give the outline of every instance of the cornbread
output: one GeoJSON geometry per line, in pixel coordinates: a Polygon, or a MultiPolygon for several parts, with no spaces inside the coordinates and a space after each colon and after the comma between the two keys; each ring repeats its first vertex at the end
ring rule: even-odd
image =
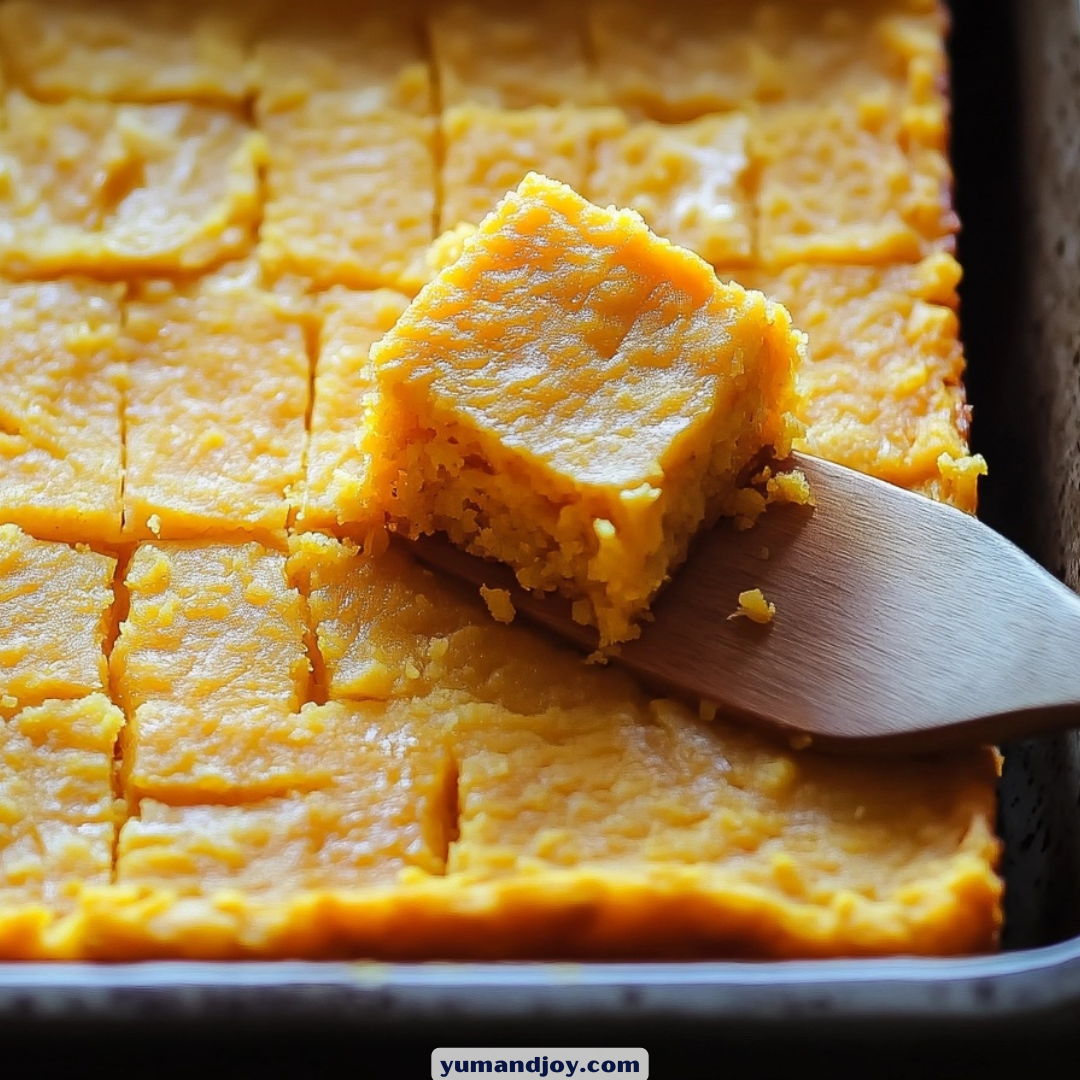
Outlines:
{"type": "Polygon", "coordinates": [[[399,111],[356,111],[348,100],[326,95],[286,109],[267,113],[260,118],[269,148],[266,200],[258,254],[268,277],[299,274],[321,287],[343,285],[358,289],[390,287],[414,294],[429,277],[424,255],[436,232],[434,125],[430,119],[399,111]]]}
{"type": "Polygon", "coordinates": [[[944,8],[934,0],[869,0],[832,4],[809,0],[769,0],[749,4],[736,0],[692,0],[664,5],[645,0],[596,0],[587,6],[591,42],[602,77],[615,103],[643,117],[674,123],[732,110],[765,109],[782,102],[825,104],[854,90],[888,90],[898,92],[906,105],[918,107],[941,94],[945,79],[944,8]]]}
{"type": "Polygon", "coordinates": [[[755,152],[761,174],[758,201],[760,259],[765,266],[777,268],[797,262],[878,263],[915,260],[936,250],[950,249],[957,224],[950,201],[951,175],[944,152],[947,138],[947,119],[943,107],[910,113],[900,99],[882,91],[856,93],[815,107],[800,103],[773,109],[755,130],[755,152]]]}
{"type": "MultiPolygon", "coordinates": [[[[347,611],[349,655],[377,659],[398,677],[369,699],[370,682],[351,686],[365,717],[406,718],[424,747],[447,747],[455,777],[425,803],[433,829],[444,814],[446,870],[418,863],[399,872],[392,888],[364,862],[342,890],[340,830],[333,822],[333,792],[279,802],[280,817],[270,817],[267,805],[166,809],[151,803],[146,823],[132,817],[121,836],[118,886],[91,893],[84,908],[94,931],[136,955],[192,953],[190,933],[198,927],[197,956],[319,954],[358,950],[387,956],[620,955],[629,934],[639,956],[700,950],[749,956],[830,954],[893,951],[968,951],[991,934],[999,882],[986,870],[996,845],[991,832],[993,756],[987,753],[897,765],[799,754],[721,722],[702,723],[683,705],[649,698],[622,672],[585,667],[569,653],[524,628],[495,625],[476,596],[415,566],[396,548],[368,557],[347,542],[303,537],[308,567],[333,564],[337,603],[321,592],[324,613],[347,611]],[[297,888],[282,888],[285,873],[296,874],[297,888]]],[[[379,766],[364,772],[381,792],[379,766]]],[[[361,730],[386,730],[373,718],[361,730]]]]}
{"type": "Polygon", "coordinates": [[[522,109],[540,105],[553,106],[567,105],[586,106],[606,103],[606,89],[589,65],[581,8],[571,0],[538,0],[525,6],[512,0],[451,0],[429,6],[428,27],[442,102],[446,108],[469,104],[498,109],[522,109]]]}
{"type": "Polygon", "coordinates": [[[367,483],[364,462],[355,452],[357,414],[356,403],[372,388],[368,363],[370,346],[394,325],[409,303],[406,295],[389,290],[357,292],[339,287],[324,293],[321,302],[321,321],[305,459],[305,479],[301,493],[295,492],[297,507],[295,523],[298,530],[344,528],[346,524],[339,519],[339,504],[357,497],[367,483]]]}
{"type": "Polygon", "coordinates": [[[747,115],[736,113],[705,117],[675,126],[642,121],[614,137],[601,140],[597,148],[594,165],[585,190],[591,200],[600,205],[628,206],[639,212],[653,231],[700,255],[715,266],[735,266],[750,263],[754,254],[754,210],[751,183],[752,166],[748,142],[750,124],[747,115]]]}
{"type": "Polygon", "coordinates": [[[255,543],[204,545],[178,542],[139,545],[123,579],[130,606],[110,658],[112,682],[127,717],[124,770],[126,790],[130,796],[232,802],[282,793],[304,783],[309,772],[319,771],[318,724],[302,726],[295,717],[307,696],[309,676],[301,598],[286,582],[285,556],[255,543]],[[307,755],[296,753],[307,743],[307,755]]]}
{"type": "Polygon", "coordinates": [[[432,109],[432,77],[423,46],[423,32],[419,18],[407,0],[393,4],[357,4],[347,0],[325,0],[321,3],[300,5],[274,0],[257,25],[249,77],[260,109],[267,112],[335,98],[355,113],[401,110],[425,117],[432,109]]]}
{"type": "Polygon", "coordinates": [[[7,958],[48,958],[80,955],[82,945],[72,919],[84,888],[109,885],[112,875],[113,849],[118,823],[123,819],[124,805],[114,797],[112,783],[113,751],[124,714],[103,695],[95,694],[68,701],[49,701],[22,710],[10,719],[0,721],[0,953],[7,958]]]}
{"type": "MultiPolygon", "coordinates": [[[[522,512],[568,493],[564,533],[643,556],[661,530],[654,508],[694,483],[688,448],[709,443],[707,422],[691,438],[663,427],[680,395],[708,417],[708,366],[742,345],[746,369],[732,400],[750,402],[763,343],[791,341],[754,288],[786,306],[810,339],[791,410],[807,426],[796,445],[973,511],[982,459],[970,453],[956,315],[942,11],[934,0],[586,0],[462,0],[420,5],[407,0],[251,0],[227,6],[205,0],[0,0],[0,727],[0,958],[704,958],[976,953],[995,947],[1002,917],[994,791],[999,759],[989,751],[903,762],[842,761],[733,726],[713,704],[660,700],[612,666],[589,665],[515,618],[498,589],[481,594],[421,567],[372,510],[386,490],[357,438],[408,445],[382,466],[405,473],[441,445],[460,519],[462,475],[522,512]],[[531,169],[569,182],[593,204],[629,208],[704,263],[650,238],[636,219],[595,209],[621,241],[588,289],[543,302],[528,260],[505,259],[505,277],[475,272],[500,233],[475,226],[531,169]],[[412,347],[446,349],[415,389],[426,418],[457,422],[512,448],[526,469],[501,487],[438,426],[405,432],[378,419],[376,362],[410,334],[412,347]],[[759,330],[752,342],[660,333],[673,314],[705,311],[722,296],[759,330]],[[453,347],[485,336],[518,362],[512,378],[461,379],[453,347]],[[594,385],[540,378],[570,354],[614,377],[594,385]],[[460,311],[438,281],[426,324],[403,312],[437,273],[459,284],[460,311]],[[557,426],[584,434],[570,447],[536,440],[557,426]]],[[[746,525],[772,501],[808,497],[800,477],[754,461],[733,486],[736,519],[746,525]]],[[[514,219],[551,273],[586,275],[597,249],[514,219]]],[[[595,569],[639,572],[620,554],[595,569]]],[[[679,552],[653,546],[656,573],[679,552]]],[[[741,618],[738,633],[770,634],[741,618]]]]}
{"type": "Polygon", "coordinates": [[[302,326],[265,293],[237,284],[229,289],[208,279],[205,285],[187,291],[163,282],[150,284],[126,305],[125,345],[129,355],[124,412],[127,454],[123,530],[125,538],[173,539],[241,532],[261,538],[284,534],[292,489],[301,479],[310,366],[302,326]]]}
{"type": "Polygon", "coordinates": [[[136,18],[129,0],[11,0],[0,7],[0,41],[6,65],[36,98],[52,101],[72,97],[151,102],[184,99],[213,102],[240,102],[248,89],[244,71],[248,27],[243,16],[249,5],[222,5],[211,0],[186,0],[182,5],[166,0],[140,0],[136,18]]]}
{"type": "Polygon", "coordinates": [[[372,351],[377,387],[361,448],[371,459],[369,514],[385,513],[393,526],[411,535],[442,530],[472,551],[509,562],[526,588],[560,589],[575,599],[574,619],[599,627],[601,646],[636,636],[634,622],[684,553],[696,528],[734,509],[741,474],[763,450],[786,454],[791,441],[791,382],[801,344],[784,310],[736,286],[721,286],[702,260],[655,237],[633,212],[597,209],[563,185],[531,173],[482,224],[457,261],[441,272],[372,351]]]}
{"type": "Polygon", "coordinates": [[[7,122],[0,131],[0,262],[6,272],[27,277],[83,272],[107,276],[135,273],[197,271],[248,252],[260,214],[259,167],[264,159],[264,140],[232,112],[189,103],[137,105],[73,98],[57,104],[39,104],[15,90],[6,96],[7,122]]]}
{"type": "Polygon", "coordinates": [[[117,560],[84,548],[31,538],[14,525],[0,525],[0,626],[5,627],[0,643],[0,717],[10,716],[20,707],[39,704],[48,699],[75,699],[107,690],[108,680],[105,646],[113,597],[112,582],[117,560]]]}
{"type": "Polygon", "coordinates": [[[121,520],[121,475],[123,459],[122,406],[123,372],[120,363],[120,288],[87,281],[67,280],[37,284],[0,281],[0,521],[15,523],[39,537],[105,543],[119,539],[121,520]]]}
{"type": "Polygon", "coordinates": [[[743,279],[789,307],[794,323],[810,334],[809,359],[800,369],[799,413],[807,432],[795,444],[801,449],[911,489],[923,490],[968,512],[975,511],[977,477],[985,471],[985,461],[968,453],[969,413],[962,384],[964,366],[956,313],[960,267],[950,255],[940,253],[914,264],[873,267],[799,265],[777,274],[742,274],[743,279]]]}
{"type": "Polygon", "coordinates": [[[728,616],[729,620],[743,617],[759,624],[769,624],[776,615],[776,605],[767,599],[759,588],[741,592],[738,597],[738,608],[733,614],[728,616]]]}
{"type": "Polygon", "coordinates": [[[597,144],[617,137],[626,129],[626,120],[619,110],[536,106],[514,111],[466,105],[446,110],[442,122],[443,155],[440,230],[449,230],[460,223],[477,224],[508,191],[516,187],[529,172],[541,171],[579,191],[586,191],[597,144]]]}

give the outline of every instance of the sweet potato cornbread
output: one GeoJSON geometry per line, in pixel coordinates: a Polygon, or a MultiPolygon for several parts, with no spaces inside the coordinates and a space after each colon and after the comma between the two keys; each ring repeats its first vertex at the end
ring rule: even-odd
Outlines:
{"type": "Polygon", "coordinates": [[[385,515],[391,526],[410,536],[442,530],[471,551],[509,563],[525,588],[560,591],[574,600],[574,619],[598,627],[601,647],[631,638],[657,589],[683,560],[697,528],[737,509],[744,475],[762,452],[785,458],[793,435],[793,380],[803,343],[783,308],[734,284],[723,286],[702,259],[653,235],[633,211],[596,208],[565,185],[533,172],[485,218],[459,258],[436,276],[371,353],[376,385],[359,449],[371,468],[364,514],[385,515]]]}
{"type": "MultiPolygon", "coordinates": [[[[346,509],[372,499],[370,466],[353,448],[373,385],[372,350],[434,273],[424,253],[436,231],[475,224],[531,169],[571,181],[592,204],[627,206],[731,279],[781,300],[810,339],[797,408],[806,448],[972,511],[982,460],[969,454],[956,314],[941,12],[934,0],[569,0],[316,1],[0,0],[4,124],[0,124],[0,958],[781,956],[973,953],[994,947],[1002,915],[994,821],[997,758],[988,752],[886,765],[799,752],[646,692],[619,672],[588,666],[519,623],[497,623],[481,598],[437,578],[353,523],[346,509]]],[[[507,415],[528,397],[523,381],[502,391],[507,415]]],[[[595,348],[621,336],[598,325],[595,348]]]]}

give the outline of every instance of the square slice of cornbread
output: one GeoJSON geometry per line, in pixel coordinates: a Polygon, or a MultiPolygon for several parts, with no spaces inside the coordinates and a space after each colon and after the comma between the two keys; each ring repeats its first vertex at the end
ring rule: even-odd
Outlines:
{"type": "Polygon", "coordinates": [[[732,0],[692,0],[666,5],[648,0],[596,0],[586,6],[590,45],[604,84],[614,103],[641,117],[675,123],[730,110],[743,110],[759,99],[768,99],[783,83],[772,23],[784,24],[783,14],[774,5],[748,4],[732,0]]]}
{"type": "Polygon", "coordinates": [[[129,719],[123,763],[127,789],[133,795],[193,802],[212,795],[214,801],[273,795],[293,786],[297,766],[289,747],[316,736],[303,733],[294,717],[307,697],[310,670],[304,642],[306,628],[301,598],[286,580],[285,555],[255,543],[231,544],[173,543],[141,544],[133,554],[124,579],[130,607],[110,657],[112,684],[129,719]]]}
{"type": "Polygon", "coordinates": [[[914,261],[934,251],[952,249],[958,222],[952,207],[952,175],[946,155],[948,116],[942,104],[907,110],[899,96],[889,91],[856,92],[820,105],[792,104],[770,108],[753,127],[752,150],[760,176],[757,201],[759,255],[761,264],[774,270],[795,262],[885,263],[914,261]]]}
{"type": "Polygon", "coordinates": [[[539,172],[581,191],[585,190],[597,143],[616,138],[626,130],[626,119],[619,110],[537,106],[516,111],[468,105],[447,109],[442,118],[443,155],[440,215],[440,230],[448,230],[460,223],[477,224],[508,191],[516,187],[529,172],[539,172]]]}
{"type": "Polygon", "coordinates": [[[629,933],[639,955],[677,952],[679,940],[695,940],[694,955],[793,956],[978,952],[993,944],[1001,919],[1001,883],[992,870],[1000,848],[993,834],[996,758],[989,752],[903,763],[848,761],[828,755],[783,752],[745,729],[696,722],[677,703],[601,694],[579,707],[530,716],[489,705],[455,713],[455,752],[459,755],[459,837],[450,847],[446,879],[451,883],[495,882],[487,934],[511,933],[523,876],[533,882],[530,928],[547,939],[540,953],[581,934],[572,952],[617,953],[629,933]],[[547,930],[537,898],[559,896],[554,908],[588,895],[591,919],[547,930]]]}
{"type": "Polygon", "coordinates": [[[510,0],[455,0],[429,6],[428,27],[443,108],[469,104],[502,109],[520,109],[538,105],[593,105],[606,103],[605,89],[588,59],[582,5],[565,0],[535,0],[527,6],[510,0]]]}
{"type": "Polygon", "coordinates": [[[10,523],[0,528],[0,717],[12,715],[18,708],[52,699],[72,699],[107,690],[108,682],[105,642],[111,630],[110,609],[114,599],[112,584],[116,558],[61,543],[37,540],[10,523]]]}
{"type": "Polygon", "coordinates": [[[33,276],[80,272],[116,277],[131,273],[196,271],[251,249],[261,198],[258,170],[263,154],[263,138],[232,112],[188,103],[137,105],[74,98],[58,104],[41,104],[15,91],[7,95],[7,121],[0,134],[0,271],[33,276]]]}
{"type": "Polygon", "coordinates": [[[965,362],[959,338],[956,309],[960,267],[950,255],[941,252],[915,264],[880,267],[794,265],[777,274],[749,273],[739,277],[785,305],[808,336],[808,359],[799,372],[800,394],[798,412],[807,429],[796,445],[808,452],[913,490],[924,490],[969,512],[975,512],[977,477],[986,470],[981,458],[971,457],[968,445],[969,414],[962,382],[965,362]]]}
{"type": "Polygon", "coordinates": [[[136,102],[191,100],[240,103],[247,90],[244,68],[248,26],[243,16],[250,12],[250,4],[223,5],[212,0],[187,0],[182,4],[166,0],[141,0],[137,5],[125,0],[9,0],[0,6],[0,45],[14,80],[36,98],[55,101],[74,96],[136,102]]]}
{"type": "Polygon", "coordinates": [[[115,542],[120,536],[123,446],[119,287],[87,281],[63,280],[22,284],[0,281],[0,522],[15,522],[35,535],[71,541],[115,542]]]}
{"type": "Polygon", "coordinates": [[[784,309],[736,286],[724,286],[701,258],[655,237],[634,212],[597,208],[560,183],[533,173],[486,218],[457,261],[439,273],[371,353],[377,383],[360,449],[371,458],[370,498],[361,511],[411,535],[443,529],[468,550],[507,561],[529,589],[561,589],[575,599],[575,618],[598,626],[602,644],[625,640],[700,526],[733,509],[742,474],[762,453],[786,454],[792,434],[792,381],[802,344],[784,309]]]}
{"type": "Polygon", "coordinates": [[[364,461],[355,453],[356,426],[363,397],[371,388],[369,358],[370,346],[392,327],[409,303],[408,296],[388,289],[362,293],[338,287],[324,294],[320,302],[321,317],[310,423],[305,455],[305,479],[301,490],[296,493],[295,528],[343,531],[344,523],[339,520],[340,499],[354,497],[367,481],[364,461]]]}
{"type": "Polygon", "coordinates": [[[616,135],[600,139],[585,191],[597,205],[627,206],[637,211],[656,233],[698,254],[714,266],[743,265],[753,261],[754,250],[753,178],[748,144],[750,120],[744,113],[733,113],[711,116],[681,124],[665,124],[643,121],[616,135]]]}
{"type": "Polygon", "coordinates": [[[137,817],[130,818],[120,833],[117,882],[155,885],[197,894],[211,894],[220,889],[241,889],[251,894],[289,893],[310,889],[394,882],[402,868],[415,867],[433,874],[442,874],[453,820],[454,763],[441,737],[415,723],[404,706],[370,702],[306,706],[301,731],[317,716],[322,724],[316,744],[297,743],[297,758],[306,755],[312,763],[322,754],[322,768],[331,778],[325,787],[282,798],[235,806],[170,806],[143,799],[137,817]]]}
{"type": "Polygon", "coordinates": [[[124,413],[127,455],[123,529],[125,537],[170,539],[241,534],[264,538],[285,533],[292,487],[300,482],[309,386],[309,364],[303,326],[270,295],[242,285],[217,288],[210,282],[187,291],[162,283],[147,284],[126,307],[125,346],[130,356],[124,413]]]}
{"type": "Polygon", "coordinates": [[[102,694],[92,694],[84,698],[66,701],[51,700],[24,709],[0,724],[0,941],[4,938],[5,907],[38,899],[61,911],[71,908],[76,893],[87,884],[107,884],[111,875],[113,842],[123,808],[113,791],[113,750],[123,722],[123,713],[102,694]]]}
{"type": "Polygon", "coordinates": [[[330,95],[338,96],[358,112],[399,110],[425,116],[432,112],[432,77],[424,46],[422,21],[410,1],[355,4],[354,0],[310,0],[302,5],[277,2],[258,28],[249,73],[260,113],[289,108],[330,95]]]}
{"type": "Polygon", "coordinates": [[[341,98],[328,96],[285,110],[267,113],[260,119],[270,147],[266,182],[267,198],[258,251],[263,268],[272,280],[289,273],[307,278],[317,287],[343,285],[358,289],[390,287],[412,294],[431,276],[424,256],[434,237],[436,175],[433,120],[399,111],[357,111],[341,98]]]}

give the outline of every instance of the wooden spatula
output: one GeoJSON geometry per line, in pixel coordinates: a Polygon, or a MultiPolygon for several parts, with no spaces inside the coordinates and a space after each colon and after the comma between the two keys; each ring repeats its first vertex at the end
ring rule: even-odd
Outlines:
{"type": "MultiPolygon", "coordinates": [[[[1080,726],[1080,598],[1005,539],[966,514],[836,465],[800,454],[792,460],[808,476],[817,507],[772,506],[752,529],[740,532],[724,521],[702,537],[653,606],[654,621],[644,623],[641,638],[623,646],[618,661],[658,688],[689,699],[715,702],[724,714],[785,732],[795,745],[858,753],[921,753],[980,743],[995,743],[1058,728],[1080,726]],[[757,587],[777,606],[774,620],[767,625],[729,616],[737,609],[739,592],[757,587]]],[[[554,596],[535,598],[518,587],[509,568],[464,554],[440,538],[420,538],[413,551],[428,564],[471,582],[510,590],[518,613],[588,650],[596,648],[596,633],[571,621],[568,604],[554,596]]]]}

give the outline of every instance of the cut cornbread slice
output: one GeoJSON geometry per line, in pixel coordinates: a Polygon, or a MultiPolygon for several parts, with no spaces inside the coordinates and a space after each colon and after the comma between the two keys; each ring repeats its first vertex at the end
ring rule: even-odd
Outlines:
{"type": "Polygon", "coordinates": [[[301,6],[281,2],[258,30],[251,66],[251,78],[260,111],[289,108],[332,93],[346,99],[355,111],[402,110],[420,115],[432,113],[432,77],[425,53],[420,22],[408,3],[358,5],[350,0],[315,0],[301,6]]]}
{"type": "Polygon", "coordinates": [[[102,694],[94,694],[80,700],[50,701],[23,710],[0,724],[0,942],[4,941],[5,908],[30,901],[46,901],[55,912],[70,909],[79,890],[87,885],[108,883],[111,875],[113,841],[123,807],[113,794],[113,749],[124,719],[122,713],[102,694]]]}
{"type": "Polygon", "coordinates": [[[470,105],[447,109],[442,118],[443,158],[440,230],[447,230],[461,222],[477,224],[508,191],[516,187],[529,172],[538,171],[581,191],[585,189],[597,141],[619,136],[627,127],[623,113],[612,109],[584,109],[541,106],[518,110],[495,109],[470,105]]]}
{"type": "Polygon", "coordinates": [[[38,284],[0,283],[0,521],[14,522],[38,536],[76,541],[115,542],[120,535],[122,443],[121,424],[122,381],[118,350],[120,289],[116,286],[80,281],[57,281],[38,284]]]}
{"type": "Polygon", "coordinates": [[[315,371],[314,392],[306,451],[305,480],[299,496],[295,524],[298,529],[342,529],[338,508],[341,498],[355,498],[366,482],[365,462],[356,455],[355,444],[360,402],[371,387],[369,353],[371,345],[393,326],[410,301],[403,294],[388,290],[360,293],[337,287],[324,295],[319,306],[322,317],[315,371]]]}
{"type": "Polygon", "coordinates": [[[715,0],[663,5],[647,1],[599,0],[588,7],[590,42],[600,73],[614,102],[640,115],[667,122],[680,122],[727,110],[752,110],[758,105],[780,101],[825,103],[852,91],[888,88],[901,95],[906,106],[944,97],[944,12],[937,0],[844,0],[827,4],[795,0],[748,4],[735,0],[715,0]]]}
{"type": "MultiPolygon", "coordinates": [[[[323,671],[324,691],[329,699],[426,699],[433,731],[444,724],[439,709],[453,703],[487,702],[525,713],[551,708],[572,707],[597,692],[597,670],[581,663],[579,654],[513,627],[512,634],[492,621],[478,594],[419,565],[397,544],[380,553],[361,552],[355,544],[315,534],[292,537],[289,575],[307,599],[323,671]]],[[[603,686],[620,685],[626,693],[633,685],[627,676],[608,672],[603,686]]]]}
{"type": "Polygon", "coordinates": [[[433,120],[398,111],[356,112],[338,98],[323,98],[290,109],[266,114],[261,120],[270,146],[265,215],[260,234],[259,257],[270,278],[290,273],[305,276],[320,288],[340,284],[360,289],[390,287],[413,293],[430,277],[424,255],[434,236],[436,176],[433,120]]]}
{"type": "Polygon", "coordinates": [[[563,590],[575,599],[575,618],[598,626],[602,645],[626,639],[698,527],[734,507],[742,472],[763,452],[787,453],[791,435],[792,379],[802,341],[783,309],[736,286],[723,286],[700,258],[655,237],[633,211],[600,210],[560,183],[531,173],[482,224],[457,261],[440,272],[371,353],[378,387],[361,447],[371,458],[371,500],[362,513],[387,516],[393,526],[412,535],[443,529],[472,551],[509,562],[526,588],[563,590]]]}
{"type": "Polygon", "coordinates": [[[132,556],[124,582],[131,603],[110,658],[112,683],[129,719],[124,764],[127,788],[132,795],[200,802],[200,798],[261,797],[294,785],[295,764],[288,751],[290,737],[302,738],[295,716],[307,695],[309,672],[301,598],[285,581],[285,556],[254,543],[205,545],[179,542],[141,545],[132,556]]]}
{"type": "Polygon", "coordinates": [[[0,662],[0,717],[12,715],[18,708],[52,699],[80,698],[95,691],[104,691],[109,683],[104,643],[110,630],[109,613],[113,601],[112,582],[116,559],[85,549],[32,538],[13,525],[0,525],[0,662]]]}
{"type": "Polygon", "coordinates": [[[771,269],[801,261],[865,263],[914,261],[934,250],[951,248],[958,223],[951,204],[951,172],[944,152],[947,134],[945,109],[928,106],[915,115],[905,111],[896,96],[883,91],[849,96],[820,106],[793,105],[771,108],[753,130],[753,152],[761,172],[757,204],[760,260],[771,269]]]}
{"type": "Polygon", "coordinates": [[[309,366],[303,326],[281,308],[274,297],[240,285],[229,289],[209,284],[187,291],[162,283],[146,286],[127,307],[125,338],[131,356],[125,405],[127,459],[124,498],[124,536],[138,538],[189,538],[203,535],[246,534],[261,537],[284,533],[288,517],[290,488],[300,482],[309,384],[309,366]]]}
{"type": "Polygon", "coordinates": [[[292,714],[274,705],[198,713],[174,703],[155,701],[137,708],[125,744],[124,780],[126,793],[131,800],[148,797],[176,805],[217,804],[232,805],[256,803],[264,799],[312,791],[337,792],[351,799],[351,813],[359,813],[365,800],[375,798],[389,814],[401,809],[388,789],[395,775],[402,779],[402,798],[410,794],[411,767],[435,770],[416,784],[442,787],[449,764],[435,750],[440,739],[437,727],[431,731],[431,754],[408,767],[387,757],[389,746],[401,740],[382,726],[383,708],[372,703],[307,704],[292,714]],[[362,798],[355,798],[358,776],[363,778],[362,798]]]}
{"type": "Polygon", "coordinates": [[[58,104],[39,104],[15,92],[7,96],[7,123],[0,132],[0,269],[26,276],[86,271],[105,277],[133,272],[197,270],[250,249],[260,209],[258,169],[263,149],[262,137],[231,112],[190,104],[126,105],[74,99],[58,104]]]}
{"type": "Polygon", "coordinates": [[[705,948],[741,955],[822,955],[900,949],[921,952],[981,950],[994,939],[1000,919],[1001,884],[991,871],[999,846],[993,835],[995,760],[990,752],[906,764],[853,762],[818,755],[785,753],[747,733],[721,724],[700,725],[680,706],[662,700],[647,705],[600,698],[577,709],[525,716],[493,707],[462,710],[455,715],[455,748],[461,759],[459,781],[460,833],[448,856],[448,881],[471,882],[502,878],[509,883],[522,875],[573,896],[579,874],[593,882],[610,872],[612,899],[597,901],[586,937],[615,946],[633,922],[635,948],[650,952],[674,932],[662,928],[660,893],[679,897],[680,926],[695,925],[705,948]]]}
{"type": "Polygon", "coordinates": [[[306,705],[298,729],[307,734],[307,718],[321,717],[322,729],[314,743],[282,743],[282,752],[307,757],[313,774],[317,765],[332,778],[325,788],[285,798],[241,806],[195,806],[176,808],[143,799],[138,817],[129,819],[120,835],[116,880],[171,887],[185,892],[211,894],[222,887],[260,893],[393,882],[405,866],[437,874],[443,873],[452,817],[453,761],[437,734],[417,727],[405,707],[371,703],[306,705]]]}
{"type": "Polygon", "coordinates": [[[937,496],[972,513],[975,508],[977,475],[986,469],[968,455],[969,414],[962,384],[964,362],[955,310],[960,269],[952,257],[941,252],[917,264],[886,267],[796,265],[774,275],[750,272],[739,277],[787,306],[795,322],[808,333],[808,360],[800,370],[799,416],[806,424],[806,434],[796,445],[809,452],[914,490],[938,484],[937,496]]]}
{"type": "Polygon", "coordinates": [[[783,24],[783,15],[771,5],[749,5],[731,0],[705,0],[662,5],[642,0],[628,4],[623,0],[597,0],[587,6],[590,43],[603,81],[615,103],[646,117],[667,122],[681,122],[712,113],[745,108],[757,99],[768,99],[782,83],[779,61],[769,29],[770,20],[783,24]]]}
{"type": "Polygon", "coordinates": [[[639,212],[653,231],[692,251],[716,266],[745,264],[753,260],[754,222],[751,166],[748,147],[749,120],[745,114],[735,113],[708,117],[676,126],[641,121],[618,135],[601,139],[596,150],[596,159],[585,190],[592,201],[600,205],[627,206],[639,212]]]}
{"type": "Polygon", "coordinates": [[[214,544],[174,542],[141,544],[132,556],[123,582],[131,603],[111,656],[112,673],[121,704],[130,715],[139,705],[153,701],[169,701],[190,709],[221,713],[254,705],[279,706],[295,712],[305,698],[309,667],[302,640],[303,619],[300,598],[285,579],[285,555],[256,543],[214,544]]]}
{"type": "Polygon", "coordinates": [[[0,47],[15,80],[37,98],[51,101],[71,97],[93,97],[124,101],[149,102],[181,99],[240,102],[247,90],[244,72],[246,26],[239,16],[244,9],[239,5],[223,6],[210,0],[186,0],[182,5],[164,0],[143,1],[136,6],[121,0],[9,0],[0,6],[0,47]]]}
{"type": "Polygon", "coordinates": [[[580,6],[563,0],[539,0],[526,6],[507,0],[457,1],[430,6],[428,25],[443,107],[473,104],[502,109],[517,109],[540,105],[594,105],[604,103],[604,89],[588,61],[580,6]]]}

